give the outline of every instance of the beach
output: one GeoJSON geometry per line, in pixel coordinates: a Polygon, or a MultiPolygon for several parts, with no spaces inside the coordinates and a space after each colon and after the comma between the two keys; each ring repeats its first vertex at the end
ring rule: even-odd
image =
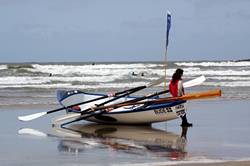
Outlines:
{"type": "Polygon", "coordinates": [[[209,100],[207,101],[197,101],[188,103],[188,114],[189,120],[193,123],[193,127],[187,128],[186,139],[182,140],[182,129],[179,125],[180,119],[167,122],[153,124],[152,127],[115,126],[98,125],[87,122],[83,122],[73,125],[73,129],[79,129],[78,132],[67,131],[60,131],[51,127],[52,115],[26,123],[17,121],[17,116],[30,113],[44,111],[45,108],[28,108],[21,110],[17,108],[10,110],[1,110],[1,122],[6,125],[1,125],[1,144],[0,157],[1,165],[73,165],[102,165],[103,162],[106,165],[249,165],[250,140],[249,123],[248,118],[250,114],[248,110],[250,102],[239,100],[235,101],[215,100],[209,100]],[[22,132],[20,130],[28,128],[38,132],[36,133],[22,132]],[[182,142],[181,145],[176,145],[178,140],[182,142]],[[97,131],[101,131],[104,133],[96,134],[97,131]]]}
{"type": "MultiPolygon", "coordinates": [[[[68,125],[64,128],[52,127],[52,119],[60,115],[65,114],[65,110],[50,114],[29,122],[22,122],[17,119],[18,116],[51,110],[62,107],[57,100],[56,93],[57,89],[71,90],[78,89],[85,92],[106,93],[148,84],[163,76],[161,63],[107,63],[97,64],[93,66],[86,63],[78,64],[0,64],[0,117],[1,123],[0,148],[0,165],[6,166],[25,165],[61,165],[65,166],[96,165],[183,165],[187,166],[192,165],[250,165],[250,124],[249,119],[250,115],[249,108],[250,103],[249,80],[249,62],[174,62],[169,64],[168,72],[171,73],[176,68],[181,66],[184,70],[185,81],[196,78],[201,75],[205,75],[207,79],[202,85],[185,89],[187,93],[212,89],[222,89],[222,96],[218,98],[188,101],[186,104],[188,120],[193,123],[193,127],[185,128],[180,127],[181,119],[152,124],[152,126],[105,125],[82,121],[68,125]],[[131,75],[132,69],[138,73],[144,73],[144,77],[140,75],[135,76],[131,75]],[[50,72],[53,76],[48,76],[50,72]]],[[[162,90],[162,84],[134,94],[139,96],[162,90]]]]}

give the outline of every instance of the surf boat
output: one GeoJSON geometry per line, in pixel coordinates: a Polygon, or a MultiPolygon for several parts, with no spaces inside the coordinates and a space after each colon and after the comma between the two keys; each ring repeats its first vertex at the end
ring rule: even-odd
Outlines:
{"type": "MultiPolygon", "coordinates": [[[[106,94],[88,93],[77,90],[66,91],[62,90],[57,90],[57,98],[59,102],[62,106],[66,108],[66,115],[58,117],[53,120],[53,124],[60,124],[66,121],[74,121],[74,119],[78,119],[77,122],[81,118],[85,120],[98,123],[111,124],[149,124],[157,122],[161,122],[176,119],[185,113],[185,100],[179,100],[166,102],[158,104],[138,104],[134,105],[124,106],[110,110],[89,111],[85,113],[81,113],[81,111],[95,106],[108,100],[112,100],[112,97],[106,98],[81,105],[79,105],[72,107],[68,107],[76,103],[80,103],[83,101],[89,101],[104,97],[106,94]],[[102,113],[99,111],[103,111],[102,113]]],[[[135,99],[138,97],[126,96],[113,101],[108,104],[115,104],[124,102],[135,99]]],[[[159,96],[150,99],[146,99],[146,101],[151,101],[160,99],[159,96]]]]}
{"type": "MultiPolygon", "coordinates": [[[[66,125],[83,120],[85,120],[99,123],[114,124],[148,124],[176,119],[184,114],[185,114],[185,103],[187,100],[204,99],[217,97],[221,96],[221,90],[219,89],[210,90],[202,92],[195,92],[176,97],[168,97],[160,98],[160,95],[168,93],[169,90],[160,91],[149,95],[138,97],[132,97],[129,95],[145,88],[155,85],[162,80],[160,80],[145,86],[141,86],[117,92],[111,95],[92,93],[87,93],[82,91],[76,90],[67,91],[63,90],[57,90],[57,98],[62,107],[48,111],[45,111],[23,116],[18,116],[19,121],[30,121],[49,114],[63,110],[66,110],[66,114],[56,118],[51,122],[56,126],[58,125],[62,127],[66,125]]],[[[184,88],[198,85],[205,81],[205,77],[202,76],[184,83],[184,88]]]]}

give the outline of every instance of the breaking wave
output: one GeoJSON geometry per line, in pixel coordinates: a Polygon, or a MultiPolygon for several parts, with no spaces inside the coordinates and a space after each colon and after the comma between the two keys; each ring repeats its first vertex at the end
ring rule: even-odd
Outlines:
{"type": "MultiPolygon", "coordinates": [[[[80,88],[86,88],[90,89],[103,88],[116,88],[140,86],[151,82],[164,76],[163,64],[159,63],[106,63],[94,64],[81,63],[77,64],[0,64],[0,88],[80,88]]],[[[203,85],[204,86],[233,87],[250,87],[250,62],[233,62],[229,61],[227,62],[173,62],[168,65],[167,75],[168,81],[171,77],[172,73],[181,65],[184,70],[183,80],[188,80],[202,75],[206,76],[207,80],[203,85]]]]}
{"type": "MultiPolygon", "coordinates": [[[[103,92],[118,91],[122,89],[127,89],[149,84],[159,79],[164,76],[163,64],[151,62],[152,63],[106,63],[94,64],[80,63],[36,64],[0,64],[0,95],[1,100],[0,105],[10,105],[30,103],[37,103],[44,104],[48,103],[52,104],[56,103],[54,96],[56,89],[78,89],[83,91],[98,92],[103,92]],[[42,96],[44,95],[49,96],[48,98],[42,96]],[[28,95],[32,97],[23,97],[28,95]]],[[[202,75],[206,76],[206,81],[199,86],[195,87],[195,90],[204,90],[208,89],[219,88],[223,90],[223,99],[249,99],[250,97],[250,70],[249,62],[171,62],[168,64],[167,75],[167,80],[168,82],[175,70],[181,66],[184,71],[183,78],[184,82],[202,75]]],[[[162,90],[164,85],[162,83],[139,93],[147,94],[162,90]]]]}
{"type": "Polygon", "coordinates": [[[3,70],[7,69],[7,65],[0,65],[0,70],[3,70]]]}
{"type": "Polygon", "coordinates": [[[190,66],[188,67],[197,66],[201,66],[205,67],[214,66],[220,66],[231,67],[229,66],[233,67],[242,66],[247,67],[245,66],[250,66],[250,62],[248,61],[237,62],[231,61],[226,61],[222,62],[180,62],[174,63],[178,66],[190,66]]]}
{"type": "MultiPolygon", "coordinates": [[[[85,89],[97,91],[102,90],[132,88],[137,86],[146,85],[164,76],[163,64],[159,63],[150,63],[106,63],[94,64],[80,63],[76,64],[72,63],[62,64],[16,64],[0,64],[0,89],[16,88],[23,89],[58,89],[62,88],[67,89],[85,89]]],[[[230,93],[234,93],[234,89],[241,88],[243,93],[242,96],[249,96],[250,99],[250,93],[245,90],[246,88],[250,87],[250,62],[232,62],[173,62],[168,64],[167,75],[167,82],[171,77],[172,73],[179,67],[183,68],[184,72],[183,79],[186,81],[203,75],[208,79],[200,87],[230,88],[230,93]]],[[[161,87],[164,85],[161,84],[155,87],[161,87]]]]}
{"type": "Polygon", "coordinates": [[[31,64],[11,64],[6,67],[9,69],[26,69],[33,68],[33,65],[31,64]]]}

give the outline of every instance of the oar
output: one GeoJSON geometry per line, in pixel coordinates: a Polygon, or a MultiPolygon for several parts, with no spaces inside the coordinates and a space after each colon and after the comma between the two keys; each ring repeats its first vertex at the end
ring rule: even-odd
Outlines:
{"type": "MultiPolygon", "coordinates": [[[[41,112],[28,115],[24,116],[19,116],[18,119],[22,121],[28,121],[36,119],[43,116],[47,114],[53,113],[59,111],[70,108],[74,106],[81,105],[95,101],[107,98],[110,96],[106,95],[101,97],[100,97],[90,100],[74,104],[70,105],[66,107],[63,107],[49,111],[45,112],[41,112]]],[[[134,92],[147,88],[157,85],[163,82],[164,80],[164,78],[161,78],[150,84],[149,85],[141,86],[126,90],[119,92],[117,92],[113,95],[116,96],[126,93],[125,97],[129,92],[130,95],[130,92],[134,93],[134,92]]],[[[112,101],[114,101],[113,99],[112,101]]]]}
{"type": "MultiPolygon", "coordinates": [[[[108,106],[102,106],[96,107],[91,109],[92,112],[85,112],[86,114],[89,113],[91,113],[83,117],[76,118],[76,119],[62,124],[61,126],[63,127],[65,125],[82,120],[96,115],[100,115],[106,112],[106,110],[104,109],[110,108],[115,109],[123,106],[132,105],[137,105],[134,103],[138,103],[140,101],[151,98],[155,96],[161,95],[162,94],[167,93],[170,91],[168,90],[163,90],[165,91],[157,92],[156,93],[146,96],[145,96],[131,100],[116,104],[115,104],[108,106]]],[[[201,84],[203,82],[206,80],[204,76],[201,76],[197,78],[184,83],[184,86],[185,88],[190,87],[201,84]]],[[[143,102],[143,104],[150,104],[149,101],[146,101],[146,103],[143,102]]]]}

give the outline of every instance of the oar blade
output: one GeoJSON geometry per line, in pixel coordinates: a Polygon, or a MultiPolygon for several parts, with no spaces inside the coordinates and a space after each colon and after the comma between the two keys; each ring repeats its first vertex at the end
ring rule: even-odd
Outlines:
{"type": "Polygon", "coordinates": [[[39,112],[41,113],[37,113],[29,115],[24,116],[20,116],[17,118],[21,121],[28,121],[36,119],[47,114],[47,112],[39,112]]]}
{"type": "Polygon", "coordinates": [[[206,80],[205,76],[201,75],[203,76],[201,76],[197,78],[184,83],[183,84],[184,87],[186,88],[194,86],[199,85],[205,81],[206,80]]]}

